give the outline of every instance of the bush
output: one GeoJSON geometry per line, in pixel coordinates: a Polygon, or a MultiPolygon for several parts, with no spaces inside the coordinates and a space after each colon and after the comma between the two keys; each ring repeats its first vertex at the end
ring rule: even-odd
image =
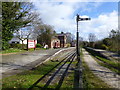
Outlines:
{"type": "Polygon", "coordinates": [[[104,44],[102,44],[102,49],[108,50],[110,48],[104,44]]]}
{"type": "Polygon", "coordinates": [[[36,44],[36,48],[41,48],[43,46],[40,44],[36,44]]]}
{"type": "Polygon", "coordinates": [[[105,50],[109,48],[104,44],[101,42],[97,42],[94,47],[94,48],[99,49],[104,49],[105,50]]]}
{"type": "Polygon", "coordinates": [[[70,44],[66,44],[66,47],[70,47],[71,45],[70,44]]]}
{"type": "MultiPolygon", "coordinates": [[[[11,45],[10,43],[10,48],[13,48],[22,49],[22,44],[18,44],[12,43],[11,45]]],[[[26,44],[23,44],[23,49],[26,49],[27,48],[26,44]]]]}

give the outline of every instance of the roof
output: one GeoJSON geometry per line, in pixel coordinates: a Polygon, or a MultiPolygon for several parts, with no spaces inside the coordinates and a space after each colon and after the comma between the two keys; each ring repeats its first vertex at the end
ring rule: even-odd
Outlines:
{"type": "Polygon", "coordinates": [[[66,36],[66,34],[62,33],[64,34],[59,33],[61,34],[57,34],[56,36],[66,36]]]}
{"type": "Polygon", "coordinates": [[[52,39],[58,39],[59,40],[56,36],[53,36],[52,39]]]}

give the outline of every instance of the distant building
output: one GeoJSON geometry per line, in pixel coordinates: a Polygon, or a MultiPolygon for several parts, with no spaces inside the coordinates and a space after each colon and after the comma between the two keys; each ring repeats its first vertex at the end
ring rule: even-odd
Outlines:
{"type": "MultiPolygon", "coordinates": [[[[14,43],[18,44],[22,44],[22,40],[21,40],[18,38],[14,36],[9,42],[10,44],[14,43]]],[[[27,40],[26,38],[23,42],[23,44],[27,44],[27,40]]],[[[29,39],[32,40],[34,39],[29,39]]],[[[37,41],[36,42],[37,44],[37,41]]]]}
{"type": "Polygon", "coordinates": [[[60,46],[61,48],[66,47],[66,39],[67,41],[66,33],[65,35],[62,31],[60,34],[57,34],[57,37],[60,41],[60,46]]]}
{"type": "Polygon", "coordinates": [[[51,47],[49,48],[60,48],[60,41],[57,37],[53,36],[55,37],[52,37],[51,42],[49,46],[51,47]]]}
{"type": "Polygon", "coordinates": [[[57,35],[52,37],[51,42],[48,46],[50,47],[48,48],[62,48],[66,47],[66,42],[67,38],[65,33],[62,32],[58,34],[57,35]]]}
{"type": "Polygon", "coordinates": [[[10,45],[12,43],[18,43],[19,45],[20,41],[19,38],[15,37],[14,37],[9,41],[10,45]]]}

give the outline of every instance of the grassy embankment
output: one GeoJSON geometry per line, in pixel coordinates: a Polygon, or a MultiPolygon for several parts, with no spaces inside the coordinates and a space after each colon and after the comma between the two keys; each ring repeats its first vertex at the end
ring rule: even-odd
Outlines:
{"type": "MultiPolygon", "coordinates": [[[[24,50],[15,48],[11,48],[9,49],[0,51],[0,54],[4,54],[2,55],[9,54],[14,54],[24,52],[26,52],[27,50],[24,50]]],[[[42,49],[43,50],[47,50],[43,48],[36,48],[35,50],[39,50],[42,49]]],[[[29,49],[28,51],[34,51],[34,50],[33,48],[29,49]]]]}

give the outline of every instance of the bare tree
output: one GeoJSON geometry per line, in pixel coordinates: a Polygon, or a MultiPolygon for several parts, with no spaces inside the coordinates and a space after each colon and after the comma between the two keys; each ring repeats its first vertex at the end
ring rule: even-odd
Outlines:
{"type": "Polygon", "coordinates": [[[95,34],[91,33],[89,35],[89,42],[95,42],[96,41],[96,37],[95,34]]]}
{"type": "Polygon", "coordinates": [[[54,30],[52,26],[44,24],[40,25],[39,23],[39,25],[35,27],[34,31],[33,32],[35,33],[33,33],[36,38],[37,36],[38,43],[42,44],[40,45],[48,44],[49,46],[52,36],[54,36],[56,32],[54,30]]]}
{"type": "Polygon", "coordinates": [[[31,33],[27,31],[23,30],[18,30],[20,31],[17,31],[14,33],[17,38],[21,41],[22,41],[22,50],[23,48],[23,42],[28,39],[31,33]]]}
{"type": "Polygon", "coordinates": [[[94,42],[96,41],[96,37],[95,34],[91,33],[90,32],[88,39],[89,37],[89,45],[90,47],[94,47],[94,42]]]}
{"type": "MultiPolygon", "coordinates": [[[[41,25],[42,22],[39,16],[41,16],[36,12],[35,11],[33,12],[32,10],[31,14],[30,14],[32,19],[30,20],[32,20],[29,25],[20,29],[15,31],[16,37],[19,38],[20,41],[22,41],[22,50],[23,48],[23,42],[28,39],[30,38],[35,39],[37,39],[36,35],[37,36],[36,34],[38,33],[34,34],[33,34],[35,30],[34,30],[36,26],[41,25]]],[[[28,17],[29,17],[29,16],[28,15],[28,17]]]]}
{"type": "Polygon", "coordinates": [[[74,39],[74,35],[69,32],[66,33],[67,38],[66,42],[69,43],[71,43],[74,39]]]}

